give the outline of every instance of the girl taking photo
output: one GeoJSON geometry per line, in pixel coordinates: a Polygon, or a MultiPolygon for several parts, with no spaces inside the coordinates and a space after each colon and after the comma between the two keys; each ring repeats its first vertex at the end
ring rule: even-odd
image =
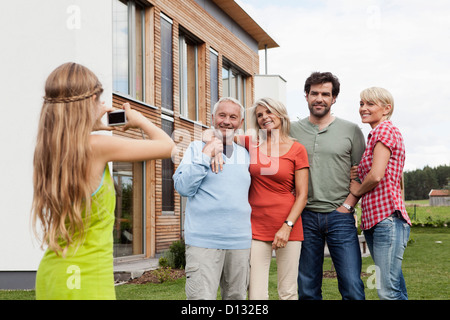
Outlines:
{"type": "Polygon", "coordinates": [[[131,109],[128,103],[123,105],[128,122],[122,129],[140,128],[148,135],[149,140],[134,140],[104,135],[91,135],[92,131],[105,129],[100,120],[106,112],[113,111],[101,102],[102,86],[95,74],[84,66],[74,63],[66,63],[55,69],[48,77],[45,86],[45,95],[40,117],[34,159],[32,218],[36,232],[42,239],[42,245],[47,247],[38,269],[36,279],[36,299],[115,299],[113,268],[113,233],[115,201],[114,183],[109,168],[108,162],[115,161],[133,162],[170,157],[174,143],[168,135],[137,111],[131,109]]]}

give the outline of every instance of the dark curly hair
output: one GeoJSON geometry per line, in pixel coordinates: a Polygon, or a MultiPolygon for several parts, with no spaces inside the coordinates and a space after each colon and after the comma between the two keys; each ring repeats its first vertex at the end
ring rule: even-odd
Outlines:
{"type": "Polygon", "coordinates": [[[332,84],[332,95],[333,97],[337,97],[339,93],[340,89],[340,83],[337,77],[332,74],[333,73],[327,72],[314,72],[306,79],[305,83],[304,90],[307,95],[310,91],[311,85],[321,84],[329,82],[333,83],[332,84]]]}

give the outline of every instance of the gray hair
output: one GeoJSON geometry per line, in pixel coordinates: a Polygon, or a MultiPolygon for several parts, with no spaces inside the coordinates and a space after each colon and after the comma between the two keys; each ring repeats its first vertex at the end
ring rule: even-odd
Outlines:
{"type": "Polygon", "coordinates": [[[225,101],[229,101],[239,106],[241,111],[240,114],[241,117],[240,120],[244,119],[244,116],[245,110],[241,103],[237,99],[230,97],[223,97],[217,101],[213,107],[211,114],[214,115],[215,115],[218,107],[220,103],[225,101]]]}

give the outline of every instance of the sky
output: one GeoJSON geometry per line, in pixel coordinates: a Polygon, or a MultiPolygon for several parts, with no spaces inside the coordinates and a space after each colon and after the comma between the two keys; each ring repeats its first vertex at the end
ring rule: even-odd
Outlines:
{"type": "MultiPolygon", "coordinates": [[[[292,0],[235,0],[281,47],[267,50],[268,74],[278,74],[287,81],[287,107],[291,120],[305,117],[309,114],[303,90],[305,80],[313,71],[332,72],[340,79],[341,90],[336,102],[331,109],[334,115],[359,124],[366,138],[371,129],[368,124],[362,124],[359,114],[359,94],[363,89],[374,86],[386,88],[394,97],[394,111],[391,121],[400,129],[405,141],[406,151],[405,172],[429,166],[450,165],[450,1],[446,0],[292,0]]],[[[260,50],[260,73],[265,74],[265,52],[260,50]]]]}

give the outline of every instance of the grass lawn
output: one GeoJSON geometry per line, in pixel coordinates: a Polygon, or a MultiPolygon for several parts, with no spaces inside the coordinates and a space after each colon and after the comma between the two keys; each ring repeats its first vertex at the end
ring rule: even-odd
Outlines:
{"type": "MultiPolygon", "coordinates": [[[[410,300],[450,300],[450,228],[414,227],[411,230],[410,243],[404,254],[403,270],[410,300]]],[[[185,278],[161,284],[143,284],[139,285],[129,284],[116,286],[117,300],[186,300],[184,290],[185,278]]],[[[362,272],[366,274],[362,278],[366,288],[365,291],[367,300],[378,300],[376,289],[370,289],[374,276],[369,267],[374,264],[371,257],[363,258],[362,272]]],[[[324,300],[341,300],[337,285],[337,278],[324,278],[322,289],[324,300]]],[[[0,290],[0,300],[35,300],[35,294],[33,290],[18,290],[10,291],[0,290]]],[[[269,283],[269,299],[278,300],[276,273],[276,264],[272,262],[269,283]]],[[[331,271],[331,258],[326,258],[324,262],[324,271],[331,271]]]]}
{"type": "MultiPolygon", "coordinates": [[[[410,300],[450,300],[450,228],[415,227],[411,229],[410,243],[405,251],[403,263],[403,271],[410,300]]],[[[165,299],[174,300],[185,299],[184,289],[185,279],[180,279],[174,282],[162,284],[124,285],[116,287],[117,299],[136,299],[161,300],[165,299]]],[[[363,258],[362,279],[365,285],[366,300],[378,300],[376,289],[372,289],[374,275],[370,267],[374,263],[371,257],[363,258]]],[[[336,278],[324,278],[322,288],[323,300],[341,300],[336,278]]],[[[278,300],[277,285],[276,264],[273,258],[269,280],[269,299],[278,300]]],[[[331,258],[325,258],[323,270],[331,271],[331,258]]]]}
{"type": "Polygon", "coordinates": [[[432,225],[434,224],[443,225],[443,223],[450,224],[450,207],[448,206],[434,207],[426,205],[418,205],[414,206],[414,204],[408,205],[407,202],[406,209],[411,220],[415,224],[419,224],[428,223],[432,225]]]}

